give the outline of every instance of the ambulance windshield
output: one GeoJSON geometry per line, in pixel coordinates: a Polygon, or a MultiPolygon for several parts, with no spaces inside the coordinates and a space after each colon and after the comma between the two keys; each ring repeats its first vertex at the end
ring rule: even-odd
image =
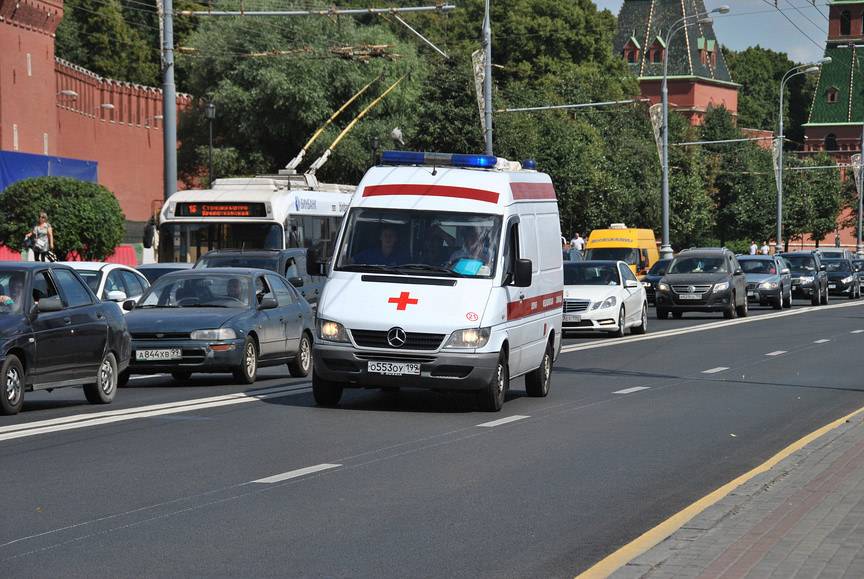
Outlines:
{"type": "Polygon", "coordinates": [[[342,271],[459,277],[492,278],[495,273],[501,226],[501,217],[494,215],[397,209],[355,208],[349,212],[347,224],[335,268],[342,271]]]}

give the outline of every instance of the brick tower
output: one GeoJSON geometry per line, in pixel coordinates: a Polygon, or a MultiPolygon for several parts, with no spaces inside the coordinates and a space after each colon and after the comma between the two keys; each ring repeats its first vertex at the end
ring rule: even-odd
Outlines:
{"type": "Polygon", "coordinates": [[[670,107],[688,117],[691,123],[698,124],[710,106],[724,105],[733,115],[737,114],[738,85],[732,81],[719,44],[711,24],[694,23],[673,35],[669,48],[665,44],[664,39],[670,27],[681,18],[706,12],[703,0],[625,0],[618,17],[618,30],[613,47],[627,62],[632,72],[638,77],[642,96],[650,99],[652,103],[659,103],[664,51],[669,50],[668,83],[670,107]]]}

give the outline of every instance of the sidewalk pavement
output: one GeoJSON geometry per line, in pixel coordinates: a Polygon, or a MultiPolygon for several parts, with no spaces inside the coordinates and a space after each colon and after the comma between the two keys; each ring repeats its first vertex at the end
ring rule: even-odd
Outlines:
{"type": "Polygon", "coordinates": [[[647,578],[802,578],[825,577],[864,578],[864,422],[859,415],[847,423],[826,434],[784,460],[770,470],[755,477],[691,520],[667,539],[618,570],[611,576],[618,579],[647,578]]]}

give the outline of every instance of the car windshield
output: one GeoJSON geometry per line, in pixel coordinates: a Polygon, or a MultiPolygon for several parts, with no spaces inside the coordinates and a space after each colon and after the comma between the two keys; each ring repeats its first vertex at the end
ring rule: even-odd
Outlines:
{"type": "Polygon", "coordinates": [[[777,270],[776,265],[774,261],[770,259],[741,259],[739,262],[744,272],[750,274],[754,274],[777,275],[777,270]]]}
{"type": "Polygon", "coordinates": [[[810,256],[799,256],[791,255],[789,256],[784,256],[790,264],[790,269],[792,273],[801,274],[813,274],[816,270],[815,260],[810,256]]]}
{"type": "Polygon", "coordinates": [[[648,275],[655,276],[661,276],[665,275],[671,260],[660,260],[654,264],[648,272],[648,275]]]}
{"type": "Polygon", "coordinates": [[[195,268],[215,268],[234,267],[264,269],[274,271],[278,271],[278,265],[279,261],[278,257],[262,256],[228,255],[217,255],[213,256],[203,256],[195,266],[195,268]]]}
{"type": "Polygon", "coordinates": [[[188,276],[172,276],[160,278],[140,299],[137,308],[176,308],[209,307],[243,308],[250,307],[250,280],[244,275],[190,275],[188,276]]]}
{"type": "Polygon", "coordinates": [[[99,284],[101,279],[101,272],[97,271],[84,271],[78,270],[78,274],[82,277],[87,284],[94,293],[98,293],[99,284]]]}
{"type": "Polygon", "coordinates": [[[851,263],[847,260],[822,260],[826,267],[826,271],[831,272],[850,273],[852,272],[851,263]]]}
{"type": "Polygon", "coordinates": [[[722,257],[698,256],[692,257],[679,257],[673,260],[668,271],[669,274],[717,273],[728,273],[728,269],[726,265],[726,260],[722,257]]]}
{"type": "Polygon", "coordinates": [[[501,216],[451,212],[358,208],[350,211],[336,264],[336,270],[437,276],[491,278],[495,273],[501,226],[501,216]]]}
{"type": "Polygon", "coordinates": [[[586,253],[586,260],[602,260],[623,261],[628,264],[633,265],[637,264],[639,255],[638,250],[634,248],[595,248],[589,249],[586,253]]]}
{"type": "Polygon", "coordinates": [[[564,263],[564,285],[597,285],[612,286],[619,285],[619,276],[616,264],[612,263],[606,264],[601,264],[586,262],[578,263],[564,263]]]}
{"type": "Polygon", "coordinates": [[[21,312],[25,295],[24,287],[25,285],[25,272],[8,270],[0,270],[0,315],[16,314],[21,312]]]}

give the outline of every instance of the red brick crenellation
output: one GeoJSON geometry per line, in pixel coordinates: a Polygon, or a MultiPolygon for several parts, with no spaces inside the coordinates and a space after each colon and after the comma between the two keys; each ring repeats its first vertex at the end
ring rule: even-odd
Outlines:
{"type": "Polygon", "coordinates": [[[14,26],[18,26],[53,36],[63,16],[63,0],[53,2],[45,0],[0,0],[0,21],[4,21],[14,26]]]}

